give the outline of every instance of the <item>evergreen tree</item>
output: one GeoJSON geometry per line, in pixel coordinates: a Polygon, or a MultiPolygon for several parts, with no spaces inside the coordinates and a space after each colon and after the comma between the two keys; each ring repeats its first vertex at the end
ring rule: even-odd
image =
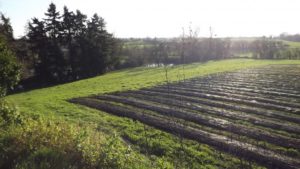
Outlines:
{"type": "Polygon", "coordinates": [[[78,10],[74,13],[65,6],[62,17],[56,9],[56,7],[52,2],[45,14],[47,17],[41,21],[35,18],[29,24],[28,38],[33,50],[37,54],[36,71],[39,76],[52,82],[61,82],[69,80],[93,76],[103,73],[107,68],[111,68],[115,62],[112,60],[117,60],[113,49],[117,44],[112,35],[106,31],[104,19],[95,14],[88,22],[87,20],[87,16],[83,14],[78,10]]]}
{"type": "Polygon", "coordinates": [[[73,36],[74,38],[75,33],[74,31],[76,23],[75,22],[75,16],[73,12],[69,10],[65,5],[64,8],[64,12],[62,18],[63,16],[62,25],[61,23],[62,29],[62,38],[63,38],[62,42],[70,46],[70,45],[72,41],[73,36]]]}
{"type": "Polygon", "coordinates": [[[29,41],[32,45],[32,49],[37,55],[35,58],[35,67],[36,73],[40,80],[44,81],[45,82],[58,82],[62,80],[63,80],[64,70],[65,66],[65,62],[61,51],[59,45],[56,40],[52,38],[47,36],[47,29],[45,25],[45,22],[41,21],[40,22],[37,18],[33,18],[31,23],[29,23],[29,30],[27,35],[29,39],[29,41]]]}
{"type": "Polygon", "coordinates": [[[106,31],[104,19],[100,17],[96,14],[94,14],[92,18],[90,20],[87,25],[86,47],[87,55],[90,57],[84,57],[84,69],[87,73],[88,76],[92,76],[103,73],[109,66],[108,64],[110,59],[112,58],[113,52],[113,48],[112,50],[114,43],[113,36],[106,31]]]}
{"type": "Polygon", "coordinates": [[[10,19],[6,17],[4,16],[6,15],[0,14],[1,15],[0,18],[1,16],[0,30],[0,34],[9,42],[13,41],[14,40],[13,35],[13,31],[10,21],[10,19]]]}
{"type": "Polygon", "coordinates": [[[48,59],[46,55],[45,54],[47,51],[46,47],[48,43],[48,40],[46,34],[45,26],[43,21],[39,21],[39,19],[35,18],[33,18],[31,23],[30,21],[28,25],[28,30],[27,37],[29,38],[29,42],[31,45],[31,50],[37,55],[35,56],[34,57],[34,64],[36,75],[41,78],[47,78],[47,76],[49,76],[47,72],[47,67],[48,59]]]}
{"type": "Polygon", "coordinates": [[[60,43],[61,35],[62,37],[60,30],[62,29],[62,25],[60,21],[58,20],[61,18],[60,13],[56,11],[56,7],[54,3],[50,3],[47,13],[44,14],[48,17],[44,19],[45,25],[45,29],[47,33],[49,39],[48,43],[46,47],[46,52],[40,57],[42,57],[46,58],[47,72],[50,75],[51,79],[57,82],[65,81],[67,74],[66,70],[67,66],[66,65],[66,61],[63,54],[62,47],[60,43]]]}
{"type": "Polygon", "coordinates": [[[75,19],[74,18],[75,23],[74,28],[75,37],[78,38],[82,38],[85,33],[86,29],[87,16],[83,14],[82,14],[80,10],[76,10],[75,19]]]}
{"type": "Polygon", "coordinates": [[[48,8],[47,13],[44,14],[48,17],[44,19],[45,23],[45,27],[47,32],[49,36],[52,40],[57,40],[57,39],[59,35],[59,31],[61,27],[59,19],[61,18],[59,12],[56,11],[56,7],[55,4],[51,3],[48,8]]]}

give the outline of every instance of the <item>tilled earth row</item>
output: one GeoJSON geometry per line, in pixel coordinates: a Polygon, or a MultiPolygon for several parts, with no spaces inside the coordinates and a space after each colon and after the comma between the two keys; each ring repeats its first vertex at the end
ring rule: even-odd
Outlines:
{"type": "Polygon", "coordinates": [[[176,83],[162,85],[150,88],[146,88],[136,91],[129,91],[72,99],[71,102],[84,105],[119,116],[131,118],[164,131],[168,132],[212,146],[220,150],[261,164],[271,168],[300,168],[300,155],[290,154],[285,151],[280,151],[283,149],[300,152],[300,67],[291,65],[273,65],[259,68],[248,69],[232,72],[222,73],[204,77],[190,79],[176,83]],[[261,142],[266,144],[257,144],[261,142]]]}

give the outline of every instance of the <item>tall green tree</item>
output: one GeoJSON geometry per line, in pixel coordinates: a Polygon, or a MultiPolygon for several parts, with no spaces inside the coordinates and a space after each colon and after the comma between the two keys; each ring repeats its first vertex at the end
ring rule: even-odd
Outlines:
{"type": "Polygon", "coordinates": [[[115,63],[116,57],[114,48],[117,44],[113,37],[113,35],[107,32],[104,19],[95,14],[91,19],[87,20],[87,16],[82,13],[78,10],[75,13],[71,11],[65,6],[62,15],[60,15],[56,8],[55,4],[51,3],[46,13],[45,12],[46,17],[41,21],[35,18],[29,24],[28,38],[32,45],[32,48],[37,55],[36,69],[39,76],[54,82],[61,82],[69,80],[93,76],[103,73],[115,63]]]}
{"type": "Polygon", "coordinates": [[[74,20],[75,24],[74,27],[75,37],[77,38],[81,38],[83,37],[85,33],[87,28],[86,29],[87,16],[80,11],[81,10],[76,10],[75,18],[74,20]]]}
{"type": "Polygon", "coordinates": [[[93,16],[87,24],[86,45],[86,55],[90,56],[88,57],[84,57],[84,68],[88,75],[89,76],[97,75],[102,73],[107,69],[109,61],[112,57],[113,53],[113,48],[112,50],[114,43],[113,36],[106,31],[104,19],[96,14],[93,15],[93,16]]]}
{"type": "Polygon", "coordinates": [[[60,32],[61,24],[59,20],[61,17],[58,11],[56,11],[56,5],[53,3],[51,3],[46,13],[44,14],[48,17],[44,19],[45,23],[45,28],[49,36],[52,40],[57,40],[58,37],[60,32]]]}
{"type": "Polygon", "coordinates": [[[48,33],[46,25],[44,21],[41,21],[36,18],[33,18],[31,23],[29,23],[29,30],[27,35],[31,44],[31,46],[32,50],[36,53],[35,60],[35,67],[36,73],[40,80],[44,81],[45,82],[58,82],[62,80],[63,78],[65,65],[65,61],[59,46],[58,41],[54,40],[48,33]]]}
{"type": "Polygon", "coordinates": [[[46,55],[47,51],[48,39],[46,34],[46,30],[44,24],[44,22],[36,18],[33,18],[31,22],[29,22],[28,26],[28,30],[27,37],[28,37],[31,49],[35,54],[33,57],[34,57],[34,64],[36,75],[37,76],[42,79],[46,78],[51,75],[47,72],[48,64],[48,56],[46,55]]]}
{"type": "Polygon", "coordinates": [[[3,14],[1,12],[0,17],[1,17],[0,28],[0,34],[5,38],[6,38],[7,41],[13,41],[14,37],[13,39],[13,29],[10,22],[10,19],[3,14]]]}
{"type": "Polygon", "coordinates": [[[64,11],[62,17],[63,19],[61,24],[62,36],[62,42],[67,45],[70,46],[71,42],[72,42],[72,38],[74,38],[75,32],[76,23],[75,22],[75,14],[71,11],[65,6],[64,7],[64,11]]]}
{"type": "Polygon", "coordinates": [[[66,74],[66,63],[61,46],[60,42],[62,25],[60,20],[59,20],[61,17],[59,13],[56,9],[56,5],[53,3],[51,3],[46,13],[44,14],[48,17],[44,19],[45,27],[46,34],[48,38],[46,48],[40,56],[43,61],[43,65],[45,66],[46,70],[46,74],[49,79],[53,81],[59,82],[64,81],[66,74]]]}

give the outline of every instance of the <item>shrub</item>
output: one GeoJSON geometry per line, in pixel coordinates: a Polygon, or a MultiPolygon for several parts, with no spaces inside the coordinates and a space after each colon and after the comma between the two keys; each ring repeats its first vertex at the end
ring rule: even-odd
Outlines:
{"type": "Polygon", "coordinates": [[[111,136],[103,136],[98,132],[91,128],[86,128],[75,125],[68,124],[64,122],[42,118],[33,119],[28,117],[22,117],[18,114],[16,109],[4,102],[1,106],[1,112],[0,116],[1,122],[5,127],[0,128],[0,168],[11,169],[31,168],[34,169],[61,169],[66,168],[70,169],[85,168],[97,168],[101,169],[112,168],[139,168],[139,164],[141,164],[141,159],[132,151],[130,147],[124,144],[117,135],[111,136]]]}
{"type": "Polygon", "coordinates": [[[9,50],[3,37],[1,35],[0,37],[0,97],[5,95],[7,91],[7,89],[11,88],[15,85],[16,85],[19,80],[20,76],[20,66],[17,64],[15,55],[14,54],[11,50],[9,50]]]}
{"type": "Polygon", "coordinates": [[[21,117],[19,113],[14,105],[10,104],[3,99],[0,98],[0,127],[2,128],[11,125],[13,123],[20,123],[22,122],[21,117]]]}

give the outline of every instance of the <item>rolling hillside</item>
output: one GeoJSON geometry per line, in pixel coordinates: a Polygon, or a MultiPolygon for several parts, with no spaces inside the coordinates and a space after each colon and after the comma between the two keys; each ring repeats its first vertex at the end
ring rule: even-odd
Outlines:
{"type": "Polygon", "coordinates": [[[157,167],[159,162],[164,168],[237,168],[246,167],[261,168],[261,165],[254,162],[246,162],[240,158],[224,152],[210,145],[199,143],[196,141],[183,138],[177,135],[162,131],[150,126],[129,118],[125,118],[116,116],[81,105],[71,103],[67,100],[80,97],[85,97],[98,94],[105,94],[133,90],[160,85],[172,82],[181,81],[197,77],[249,68],[278,64],[300,64],[300,61],[290,60],[262,60],[240,59],[231,59],[233,60],[212,61],[204,63],[198,63],[186,65],[181,65],[169,67],[162,67],[150,68],[142,67],[111,72],[104,75],[71,83],[26,92],[7,96],[6,99],[16,104],[21,112],[26,114],[43,116],[50,118],[66,120],[70,123],[80,124],[84,126],[95,126],[100,133],[104,135],[111,135],[116,132],[124,141],[123,144],[132,146],[134,151],[138,153],[145,166],[157,167]]]}

